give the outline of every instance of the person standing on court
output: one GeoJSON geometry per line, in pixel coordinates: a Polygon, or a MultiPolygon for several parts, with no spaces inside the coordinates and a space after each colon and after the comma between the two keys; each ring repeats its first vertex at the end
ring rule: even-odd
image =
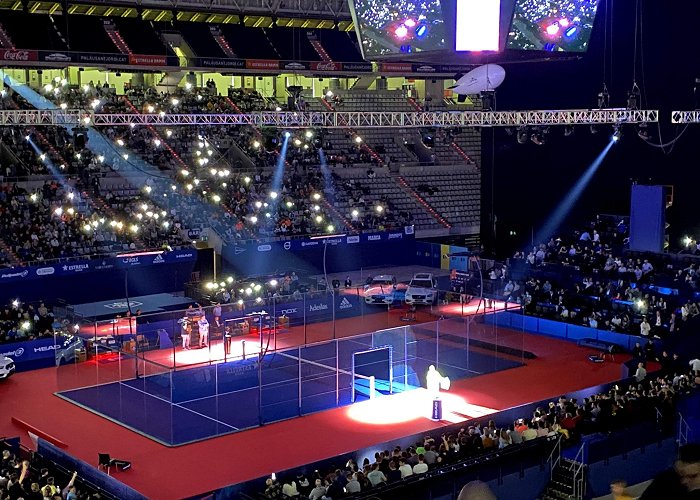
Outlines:
{"type": "Polygon", "coordinates": [[[179,321],[181,328],[182,348],[188,350],[190,347],[190,333],[191,331],[188,319],[186,315],[185,317],[180,319],[179,321]]]}
{"type": "Polygon", "coordinates": [[[200,316],[202,317],[198,320],[199,342],[201,347],[207,347],[208,343],[209,331],[209,324],[205,316],[200,316]]]}

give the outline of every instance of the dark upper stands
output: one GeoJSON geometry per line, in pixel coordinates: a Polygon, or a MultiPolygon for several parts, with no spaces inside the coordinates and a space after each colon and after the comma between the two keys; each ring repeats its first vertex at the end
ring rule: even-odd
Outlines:
{"type": "MultiPolygon", "coordinates": [[[[241,58],[319,61],[320,57],[310,42],[310,36],[320,42],[333,61],[346,62],[362,61],[362,57],[358,50],[354,33],[323,29],[313,30],[277,27],[257,28],[243,27],[237,24],[223,24],[218,27],[236,56],[241,58]]],[[[16,48],[25,49],[111,53],[120,52],[105,31],[103,23],[106,19],[101,17],[76,14],[65,17],[59,13],[54,15],[36,14],[27,14],[18,11],[0,10],[0,21],[9,35],[16,48]],[[31,24],[32,30],[24,29],[31,24]]],[[[159,23],[132,18],[117,17],[111,20],[133,54],[156,55],[174,55],[173,51],[160,37],[160,32],[175,31],[181,34],[198,57],[227,57],[213,37],[208,23],[183,22],[159,23]]]]}
{"type": "Polygon", "coordinates": [[[159,32],[166,28],[163,26],[159,26],[152,22],[128,18],[116,18],[114,21],[120,33],[133,53],[138,54],[161,55],[174,55],[172,49],[165,44],[159,36],[159,32]]]}
{"type": "Polygon", "coordinates": [[[180,31],[196,55],[202,57],[211,57],[220,58],[226,56],[214,39],[210,29],[211,25],[203,23],[179,22],[173,28],[180,31]]]}
{"type": "Polygon", "coordinates": [[[354,32],[344,32],[333,30],[315,30],[318,39],[330,56],[333,61],[350,62],[356,62],[363,61],[362,57],[357,47],[357,40],[354,32]]]}
{"type": "Polygon", "coordinates": [[[276,50],[262,29],[254,29],[244,28],[239,25],[226,24],[221,26],[222,32],[231,47],[240,58],[278,59],[279,57],[276,50]]]}
{"type": "Polygon", "coordinates": [[[2,10],[0,13],[0,21],[14,43],[16,48],[33,49],[58,50],[67,50],[67,46],[63,36],[58,33],[57,28],[64,29],[65,27],[61,22],[60,18],[55,16],[26,14],[19,11],[14,11],[2,10]],[[27,28],[31,25],[31,29],[27,28]]]}
{"type": "Polygon", "coordinates": [[[75,51],[109,53],[119,53],[119,51],[107,35],[105,31],[102,18],[90,16],[74,15],[70,15],[66,18],[62,16],[57,18],[65,22],[67,29],[61,30],[64,35],[70,50],[75,51]]]}

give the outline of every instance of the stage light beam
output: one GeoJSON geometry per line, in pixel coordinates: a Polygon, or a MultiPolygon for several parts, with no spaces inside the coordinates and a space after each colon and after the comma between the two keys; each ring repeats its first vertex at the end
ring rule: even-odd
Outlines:
{"type": "Polygon", "coordinates": [[[543,242],[548,240],[558,229],[573,208],[574,204],[583,192],[604,160],[611,148],[616,143],[612,139],[601,153],[595,159],[579,179],[576,183],[562,199],[552,215],[536,235],[534,239],[535,242],[543,242]]]}

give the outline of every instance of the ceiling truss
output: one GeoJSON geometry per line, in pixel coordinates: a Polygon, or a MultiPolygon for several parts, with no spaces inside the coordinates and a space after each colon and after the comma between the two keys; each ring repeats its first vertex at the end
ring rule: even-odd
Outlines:
{"type": "Polygon", "coordinates": [[[565,110],[481,112],[477,111],[461,112],[260,112],[245,114],[163,114],[97,113],[80,110],[0,110],[0,125],[53,125],[66,126],[70,125],[115,126],[144,125],[161,126],[210,126],[237,125],[268,126],[284,128],[394,128],[447,127],[505,127],[609,124],[614,125],[658,122],[658,110],[603,109],[599,110],[565,110]]]}

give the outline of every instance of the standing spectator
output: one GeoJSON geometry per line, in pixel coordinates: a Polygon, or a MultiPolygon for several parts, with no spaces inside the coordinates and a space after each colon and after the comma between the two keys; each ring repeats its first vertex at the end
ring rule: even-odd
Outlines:
{"type": "Polygon", "coordinates": [[[640,498],[640,500],[665,500],[669,499],[680,500],[690,500],[697,499],[700,492],[700,444],[694,443],[680,447],[678,459],[672,468],[659,474],[652,482],[640,498]]]}
{"type": "Polygon", "coordinates": [[[623,480],[614,480],[610,485],[611,494],[613,500],[634,500],[626,491],[627,483],[623,480]]]}
{"type": "Polygon", "coordinates": [[[638,365],[635,375],[635,379],[637,383],[641,383],[646,377],[647,373],[646,368],[645,370],[644,365],[641,361],[638,365]]]}

